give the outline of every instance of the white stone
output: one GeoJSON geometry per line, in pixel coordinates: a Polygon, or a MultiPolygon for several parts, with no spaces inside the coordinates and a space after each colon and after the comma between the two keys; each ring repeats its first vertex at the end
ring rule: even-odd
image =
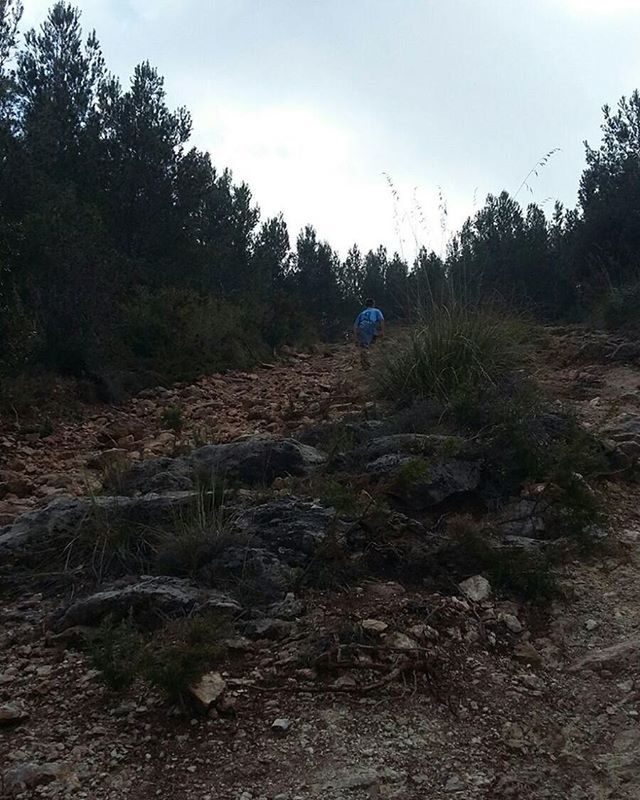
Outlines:
{"type": "Polygon", "coordinates": [[[226,683],[219,672],[210,672],[201,677],[199,681],[193,684],[189,687],[192,695],[205,709],[209,709],[221,696],[224,692],[226,688],[226,683]]]}
{"type": "Polygon", "coordinates": [[[515,615],[506,613],[507,614],[502,615],[502,620],[509,631],[519,635],[523,630],[523,626],[519,619],[515,615]]]}
{"type": "Polygon", "coordinates": [[[271,728],[274,732],[280,733],[284,733],[288,732],[292,725],[291,720],[287,718],[278,718],[272,723],[271,728]]]}
{"type": "Polygon", "coordinates": [[[491,585],[487,579],[480,575],[475,575],[458,584],[459,588],[467,598],[475,602],[480,602],[489,598],[492,592],[491,585]]]}
{"type": "Polygon", "coordinates": [[[366,619],[361,622],[361,626],[363,630],[369,633],[377,634],[381,634],[385,632],[388,628],[388,624],[383,621],[374,619],[366,619]]]}

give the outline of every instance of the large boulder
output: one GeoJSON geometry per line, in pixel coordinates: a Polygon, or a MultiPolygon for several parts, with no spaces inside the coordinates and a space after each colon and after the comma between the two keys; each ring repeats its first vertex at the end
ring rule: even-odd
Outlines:
{"type": "Polygon", "coordinates": [[[135,465],[123,475],[117,477],[119,491],[127,495],[138,493],[185,490],[199,484],[223,483],[227,481],[244,483],[250,485],[270,485],[276,477],[302,476],[325,462],[326,457],[316,449],[292,439],[275,440],[258,437],[253,437],[225,444],[204,446],[196,449],[188,455],[177,458],[164,457],[145,461],[135,465]]]}
{"type": "Polygon", "coordinates": [[[65,609],[57,613],[50,622],[50,627],[56,631],[61,631],[73,626],[89,626],[99,624],[107,615],[116,621],[124,618],[131,614],[149,619],[164,617],[174,617],[211,611],[237,612],[240,608],[239,604],[228,596],[218,591],[202,589],[186,580],[172,577],[140,577],[131,582],[121,582],[110,587],[75,601],[65,609]]]}
{"type": "Polygon", "coordinates": [[[149,494],[138,498],[100,496],[89,498],[58,498],[42,508],[25,513],[8,525],[0,527],[0,556],[20,553],[28,555],[40,549],[54,548],[58,551],[82,530],[98,525],[105,521],[110,523],[117,519],[133,524],[148,525],[161,525],[171,521],[183,510],[193,504],[197,495],[193,492],[174,492],[165,495],[149,494]]]}
{"type": "Polygon", "coordinates": [[[386,483],[386,492],[404,506],[414,511],[423,511],[442,502],[454,495],[477,490],[480,484],[482,471],[482,460],[463,439],[457,437],[417,434],[398,434],[378,438],[352,453],[352,465],[355,469],[358,462],[367,473],[386,483]]]}
{"type": "Polygon", "coordinates": [[[235,593],[244,605],[249,605],[255,602],[281,600],[293,586],[299,572],[285,563],[274,553],[263,547],[251,547],[229,546],[198,570],[198,580],[209,586],[228,587],[230,592],[235,593]]]}
{"type": "Polygon", "coordinates": [[[497,527],[501,534],[508,542],[513,538],[540,539],[546,538],[547,530],[547,524],[546,515],[550,507],[550,503],[543,499],[517,498],[508,503],[502,510],[497,518],[497,527]]]}
{"type": "Polygon", "coordinates": [[[306,562],[313,553],[318,544],[322,542],[335,522],[335,510],[313,502],[294,497],[286,496],[246,510],[236,519],[236,525],[240,531],[264,543],[265,547],[274,552],[291,564],[298,565],[306,562]]]}
{"type": "MultiPolygon", "coordinates": [[[[425,467],[424,472],[410,477],[405,481],[403,475],[389,490],[389,494],[400,500],[403,505],[414,511],[422,511],[438,505],[453,496],[475,491],[479,487],[481,478],[481,463],[477,461],[469,461],[462,459],[446,459],[425,467]]],[[[410,474],[412,465],[408,463],[407,467],[410,474]]]]}
{"type": "Polygon", "coordinates": [[[188,457],[191,464],[198,474],[213,479],[220,476],[252,485],[270,485],[276,477],[305,475],[312,469],[322,465],[327,458],[315,448],[292,439],[273,440],[258,438],[251,438],[221,445],[208,445],[197,449],[188,457]]]}

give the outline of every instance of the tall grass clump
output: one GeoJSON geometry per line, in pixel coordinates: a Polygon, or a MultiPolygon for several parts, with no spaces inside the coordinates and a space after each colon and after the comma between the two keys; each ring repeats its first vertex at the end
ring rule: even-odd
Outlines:
{"type": "Polygon", "coordinates": [[[226,509],[224,487],[213,483],[208,490],[203,487],[197,496],[193,504],[176,515],[168,529],[161,529],[155,532],[155,552],[154,567],[161,574],[183,577],[195,578],[201,566],[211,560],[232,542],[238,542],[239,538],[234,526],[234,516],[226,509]]]}
{"type": "Polygon", "coordinates": [[[520,319],[508,316],[489,306],[469,305],[454,301],[432,306],[428,312],[423,313],[408,340],[386,359],[382,366],[380,381],[381,390],[386,397],[402,402],[431,398],[436,400],[445,408],[454,409],[461,404],[478,399],[497,386],[516,370],[527,328],[520,319]]]}

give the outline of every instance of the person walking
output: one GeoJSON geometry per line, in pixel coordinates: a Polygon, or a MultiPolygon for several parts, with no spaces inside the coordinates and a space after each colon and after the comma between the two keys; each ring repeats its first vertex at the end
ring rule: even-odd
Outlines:
{"type": "Polygon", "coordinates": [[[383,314],[375,305],[374,298],[367,298],[365,302],[365,307],[358,315],[354,323],[354,332],[355,344],[360,350],[360,356],[363,369],[367,370],[370,368],[369,353],[369,349],[378,336],[383,337],[385,333],[385,323],[383,314]]]}

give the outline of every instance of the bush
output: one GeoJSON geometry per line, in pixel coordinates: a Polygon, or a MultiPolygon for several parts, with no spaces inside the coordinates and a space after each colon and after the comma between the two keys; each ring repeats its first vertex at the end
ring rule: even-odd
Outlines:
{"type": "Polygon", "coordinates": [[[124,619],[115,625],[111,618],[107,618],[102,622],[95,639],[91,644],[89,651],[93,667],[99,671],[105,684],[113,691],[124,691],[133,683],[141,668],[146,638],[136,626],[131,618],[124,619]]]}
{"type": "Polygon", "coordinates": [[[524,339],[525,328],[520,321],[481,307],[469,307],[454,302],[433,309],[412,334],[409,341],[383,363],[380,378],[380,384],[383,395],[388,398],[408,402],[418,399],[434,398],[446,408],[452,409],[469,402],[475,403],[485,393],[496,386],[515,369],[518,346],[524,339]]]}
{"type": "Polygon", "coordinates": [[[158,631],[144,631],[137,626],[131,617],[116,624],[110,619],[106,619],[102,624],[95,639],[89,646],[89,653],[94,667],[99,670],[102,679],[109,688],[115,691],[124,691],[138,678],[159,689],[172,701],[182,701],[190,685],[220,661],[226,652],[223,640],[230,636],[232,628],[230,620],[227,616],[211,614],[204,616],[172,620],[158,631]]]}
{"type": "Polygon", "coordinates": [[[625,330],[633,332],[640,332],[640,280],[617,287],[612,287],[609,292],[599,304],[597,311],[605,326],[611,330],[625,330]]]}
{"type": "Polygon", "coordinates": [[[168,381],[183,381],[208,372],[247,367],[268,355],[261,338],[260,324],[256,322],[250,307],[239,308],[227,302],[200,295],[191,290],[165,288],[158,290],[140,289],[121,306],[120,325],[115,344],[116,360],[137,369],[144,369],[158,374],[168,381]]]}
{"type": "Polygon", "coordinates": [[[162,422],[165,428],[172,431],[178,437],[184,428],[184,416],[181,408],[176,406],[170,406],[165,409],[162,414],[162,422]]]}
{"type": "Polygon", "coordinates": [[[450,518],[448,527],[451,537],[455,544],[453,549],[447,553],[448,565],[455,570],[457,579],[462,579],[478,573],[484,573],[492,585],[498,592],[516,596],[533,604],[544,605],[551,601],[559,592],[551,561],[544,553],[537,551],[530,551],[523,548],[501,547],[493,542],[488,531],[480,529],[469,516],[450,518]]]}
{"type": "Polygon", "coordinates": [[[176,620],[172,622],[147,644],[145,656],[141,661],[140,677],[163,692],[171,701],[182,701],[190,685],[220,662],[226,651],[223,640],[229,636],[231,628],[228,617],[210,616],[176,620]]]}

